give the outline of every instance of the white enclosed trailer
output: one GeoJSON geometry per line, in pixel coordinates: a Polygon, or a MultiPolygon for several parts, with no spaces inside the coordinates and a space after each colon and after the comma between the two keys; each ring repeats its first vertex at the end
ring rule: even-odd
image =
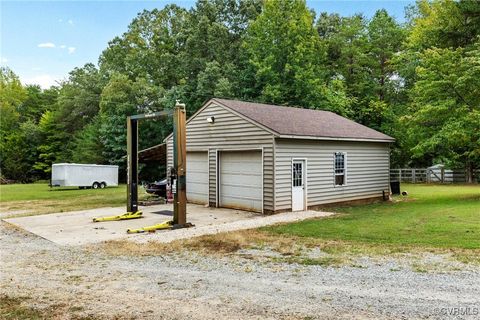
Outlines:
{"type": "Polygon", "coordinates": [[[79,164],[69,163],[52,164],[51,184],[52,186],[67,187],[81,187],[104,188],[108,186],[118,186],[118,166],[114,165],[79,164]]]}

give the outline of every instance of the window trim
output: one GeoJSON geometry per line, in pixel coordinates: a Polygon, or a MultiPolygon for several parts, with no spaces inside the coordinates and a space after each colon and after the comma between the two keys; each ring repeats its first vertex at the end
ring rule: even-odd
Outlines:
{"type": "Polygon", "coordinates": [[[347,156],[347,152],[341,151],[335,151],[333,154],[333,184],[335,188],[339,188],[344,187],[348,185],[347,180],[348,175],[347,156]],[[336,177],[337,175],[335,171],[336,155],[338,154],[342,154],[344,157],[344,174],[343,172],[344,179],[344,183],[340,185],[338,184],[336,184],[336,177]]]}

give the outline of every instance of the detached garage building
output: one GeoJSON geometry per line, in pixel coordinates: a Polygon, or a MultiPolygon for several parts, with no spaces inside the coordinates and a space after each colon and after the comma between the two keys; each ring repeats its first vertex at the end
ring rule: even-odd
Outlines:
{"type": "MultiPolygon", "coordinates": [[[[269,213],[292,210],[302,210],[323,204],[381,197],[389,192],[389,170],[390,166],[389,145],[394,139],[386,135],[330,112],[230,100],[220,99],[211,99],[187,121],[187,198],[189,202],[204,204],[214,207],[227,207],[269,213]]],[[[173,165],[173,139],[170,135],[165,140],[167,148],[167,169],[173,165]]]]}

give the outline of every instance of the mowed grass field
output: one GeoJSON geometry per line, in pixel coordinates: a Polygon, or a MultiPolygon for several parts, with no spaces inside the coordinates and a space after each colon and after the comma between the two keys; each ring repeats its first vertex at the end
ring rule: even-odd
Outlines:
{"type": "MultiPolygon", "coordinates": [[[[383,202],[367,205],[329,207],[324,210],[335,211],[339,214],[328,218],[310,220],[262,228],[255,231],[256,235],[266,235],[271,240],[293,238],[318,243],[342,243],[374,246],[378,244],[393,247],[405,246],[439,248],[480,249],[480,185],[421,185],[403,184],[401,189],[408,192],[408,196],[395,196],[393,202],[383,202]]],[[[70,211],[112,206],[123,206],[126,202],[126,185],[103,189],[51,188],[46,184],[36,184],[0,185],[0,211],[3,217],[13,215],[17,216],[70,211]]],[[[140,198],[146,197],[146,193],[141,188],[139,192],[140,198]]],[[[254,240],[250,232],[247,237],[254,240]]]]}
{"type": "Polygon", "coordinates": [[[324,219],[308,220],[295,223],[263,228],[260,230],[273,234],[314,239],[331,240],[370,244],[405,245],[443,248],[480,249],[480,185],[422,185],[402,184],[402,191],[407,191],[409,196],[395,196],[393,202],[386,202],[374,204],[331,208],[325,209],[337,211],[339,215],[324,219]]]}
{"type": "MultiPolygon", "coordinates": [[[[8,215],[11,213],[15,216],[71,211],[95,208],[126,205],[126,185],[120,185],[117,187],[108,187],[104,189],[80,189],[75,187],[67,188],[51,188],[45,183],[35,183],[33,184],[22,184],[0,185],[0,210],[3,215],[8,215]]],[[[139,198],[147,196],[141,187],[139,190],[139,198]]]]}

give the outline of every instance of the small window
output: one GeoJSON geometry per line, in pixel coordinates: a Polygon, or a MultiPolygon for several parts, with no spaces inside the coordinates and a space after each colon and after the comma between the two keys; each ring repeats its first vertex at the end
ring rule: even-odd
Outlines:
{"type": "Polygon", "coordinates": [[[345,185],[345,157],[345,153],[341,152],[337,152],[335,153],[334,164],[334,172],[335,184],[336,186],[340,186],[345,185]]]}

